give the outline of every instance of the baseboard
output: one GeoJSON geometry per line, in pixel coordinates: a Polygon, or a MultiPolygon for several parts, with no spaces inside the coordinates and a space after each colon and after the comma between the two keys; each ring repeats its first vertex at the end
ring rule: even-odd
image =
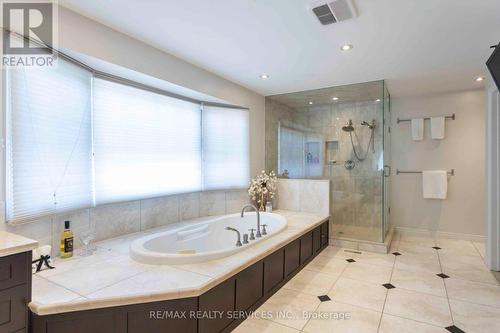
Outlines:
{"type": "Polygon", "coordinates": [[[482,242],[486,242],[486,236],[458,233],[439,231],[434,231],[430,230],[396,226],[395,231],[400,234],[409,234],[427,236],[439,238],[455,239],[482,242]]]}

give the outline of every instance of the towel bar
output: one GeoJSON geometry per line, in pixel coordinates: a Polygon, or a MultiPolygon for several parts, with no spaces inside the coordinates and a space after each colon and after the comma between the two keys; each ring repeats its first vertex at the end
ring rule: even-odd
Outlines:
{"type": "MultiPolygon", "coordinates": [[[[406,171],[402,171],[398,169],[396,171],[397,176],[398,175],[402,173],[407,174],[420,173],[420,174],[424,171],[409,171],[411,170],[406,171]]],[[[447,172],[450,176],[454,176],[455,174],[455,169],[450,169],[452,170],[447,172]]]]}
{"type": "MultiPolygon", "coordinates": [[[[449,119],[454,120],[456,119],[455,114],[451,114],[453,115],[447,115],[446,114],[445,119],[449,119]]],[[[410,119],[403,119],[397,118],[397,123],[399,124],[401,122],[408,122],[412,120],[410,119]]],[[[432,118],[428,117],[426,117],[422,119],[426,120],[430,120],[432,118]]]]}

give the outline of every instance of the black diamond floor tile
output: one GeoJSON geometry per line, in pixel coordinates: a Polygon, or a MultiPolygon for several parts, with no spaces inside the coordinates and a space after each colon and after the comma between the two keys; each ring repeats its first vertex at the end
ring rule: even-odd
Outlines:
{"type": "Polygon", "coordinates": [[[383,284],[384,287],[388,289],[391,289],[396,288],[395,286],[389,283],[385,283],[387,284],[383,284]]]}
{"type": "Polygon", "coordinates": [[[436,274],[437,276],[443,278],[444,279],[449,278],[449,276],[443,273],[438,273],[440,274],[436,274]]]}
{"type": "Polygon", "coordinates": [[[354,259],[346,259],[347,262],[351,263],[356,262],[354,259]]]}
{"type": "Polygon", "coordinates": [[[393,252],[392,254],[396,256],[403,255],[401,253],[397,252],[393,252]]]}
{"type": "Polygon", "coordinates": [[[437,246],[433,246],[435,247],[431,247],[434,248],[436,250],[440,250],[441,248],[437,246]]]}
{"type": "Polygon", "coordinates": [[[329,301],[331,300],[329,296],[327,295],[322,295],[318,296],[318,297],[321,302],[329,301]]]}
{"type": "Polygon", "coordinates": [[[445,329],[452,333],[464,333],[466,332],[462,330],[454,325],[452,326],[446,327],[445,329]]]}

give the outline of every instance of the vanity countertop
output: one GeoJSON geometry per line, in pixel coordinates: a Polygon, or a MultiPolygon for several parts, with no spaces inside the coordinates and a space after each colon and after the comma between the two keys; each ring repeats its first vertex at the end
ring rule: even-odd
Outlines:
{"type": "Polygon", "coordinates": [[[34,240],[18,235],[8,232],[4,231],[0,231],[0,257],[3,257],[24,252],[33,250],[38,246],[38,242],[34,240]]]}
{"type": "Polygon", "coordinates": [[[32,311],[39,315],[45,315],[92,309],[199,296],[221,282],[248,267],[289,242],[327,220],[330,216],[281,210],[273,212],[284,216],[289,224],[285,230],[242,251],[230,256],[206,262],[180,265],[150,265],[137,262],[128,257],[130,242],[145,235],[170,229],[174,226],[167,226],[103,241],[96,243],[97,249],[92,256],[85,257],[75,256],[69,259],[57,259],[53,262],[55,269],[42,271],[33,276],[32,301],[29,306],[32,311]]]}

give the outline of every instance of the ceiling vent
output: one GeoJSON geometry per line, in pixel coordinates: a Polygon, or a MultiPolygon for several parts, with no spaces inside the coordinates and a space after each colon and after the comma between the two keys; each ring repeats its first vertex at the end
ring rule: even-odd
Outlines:
{"type": "Polygon", "coordinates": [[[312,5],[312,10],[322,25],[326,25],[350,19],[355,17],[356,15],[355,9],[352,0],[342,0],[326,1],[315,1],[312,5]]]}

